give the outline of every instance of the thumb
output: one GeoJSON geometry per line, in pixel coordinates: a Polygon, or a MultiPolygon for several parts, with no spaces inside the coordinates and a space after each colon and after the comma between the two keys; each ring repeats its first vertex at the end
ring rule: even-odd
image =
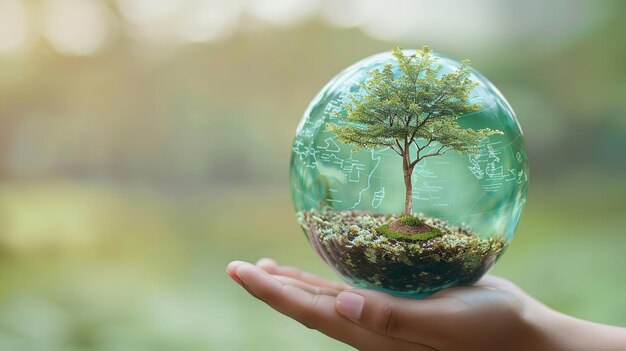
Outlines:
{"type": "Polygon", "coordinates": [[[343,316],[364,327],[379,334],[423,344],[434,346],[441,343],[442,338],[445,338],[448,323],[454,314],[464,307],[462,303],[453,299],[433,297],[421,300],[398,297],[383,292],[357,289],[344,291],[337,295],[335,305],[337,312],[343,316]]]}

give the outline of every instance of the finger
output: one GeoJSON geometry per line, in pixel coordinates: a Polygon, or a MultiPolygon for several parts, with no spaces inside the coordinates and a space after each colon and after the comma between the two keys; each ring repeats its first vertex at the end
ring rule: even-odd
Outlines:
{"type": "Polygon", "coordinates": [[[309,284],[317,286],[321,286],[332,289],[337,290],[342,290],[351,289],[352,287],[344,283],[328,280],[319,276],[301,270],[295,267],[285,266],[276,266],[271,274],[275,274],[279,275],[288,276],[300,280],[309,284]]]}
{"type": "Polygon", "coordinates": [[[257,266],[263,269],[267,272],[271,274],[286,276],[294,278],[315,286],[325,287],[336,290],[341,290],[350,289],[351,287],[344,283],[331,281],[313,274],[301,270],[295,267],[287,266],[278,266],[275,261],[267,258],[257,261],[257,266]]]}
{"type": "Polygon", "coordinates": [[[240,278],[237,276],[236,271],[237,267],[246,262],[240,261],[232,261],[227,265],[227,269],[226,270],[230,277],[236,282],[241,285],[243,284],[240,278]]]}
{"type": "Polygon", "coordinates": [[[289,285],[295,286],[309,293],[316,295],[322,295],[335,296],[341,292],[342,290],[333,289],[325,287],[316,286],[309,284],[297,279],[291,277],[279,275],[272,275],[273,277],[282,282],[289,285]]]}
{"type": "Polygon", "coordinates": [[[278,265],[275,260],[274,260],[270,258],[262,258],[257,261],[256,266],[261,268],[264,269],[272,269],[273,267],[277,267],[278,265]]]}
{"type": "MultiPolygon", "coordinates": [[[[323,295],[336,296],[341,290],[330,288],[323,286],[315,286],[291,277],[278,275],[274,275],[275,278],[286,284],[296,286],[312,294],[323,295]]],[[[236,273],[237,267],[247,262],[239,261],[232,261],[227,267],[227,271],[231,278],[245,289],[252,295],[258,298],[241,280],[236,273]]],[[[256,264],[267,265],[276,264],[272,259],[262,259],[256,264]]]]}
{"type": "MultiPolygon", "coordinates": [[[[296,286],[312,294],[336,296],[341,290],[323,286],[315,286],[302,281],[298,279],[287,276],[279,275],[272,275],[277,279],[286,284],[296,286]]],[[[238,261],[232,261],[227,267],[227,271],[234,280],[245,288],[246,287],[236,273],[236,268],[246,262],[238,261]]],[[[273,266],[277,267],[276,262],[268,258],[263,258],[257,262],[257,266],[269,268],[273,266]]]]}
{"type": "Polygon", "coordinates": [[[340,293],[336,299],[336,308],[339,313],[358,324],[379,334],[410,341],[431,346],[436,348],[445,342],[448,321],[465,308],[464,304],[459,300],[451,298],[429,298],[421,300],[397,297],[383,292],[368,290],[348,290],[340,293]]]}
{"type": "MultiPolygon", "coordinates": [[[[248,287],[261,299],[278,311],[298,321],[307,327],[316,329],[333,338],[353,346],[361,350],[384,350],[388,349],[401,350],[420,350],[413,344],[404,341],[382,336],[363,328],[339,315],[335,309],[335,298],[331,296],[312,294],[295,286],[286,284],[273,277],[262,269],[245,263],[237,268],[237,274],[248,287]]],[[[425,348],[420,349],[429,350],[425,348]]]]}
{"type": "Polygon", "coordinates": [[[232,279],[238,284],[244,288],[249,294],[256,298],[258,298],[254,292],[248,288],[238,276],[236,272],[237,267],[247,262],[239,261],[233,261],[227,265],[227,272],[232,279]]]}

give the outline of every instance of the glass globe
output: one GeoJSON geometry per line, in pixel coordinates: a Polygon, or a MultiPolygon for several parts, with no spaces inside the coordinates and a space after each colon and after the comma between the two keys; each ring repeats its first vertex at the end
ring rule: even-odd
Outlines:
{"type": "MultiPolygon", "coordinates": [[[[493,131],[482,135],[474,132],[475,139],[463,148],[454,149],[455,138],[427,137],[437,129],[432,127],[409,144],[407,153],[415,159],[419,147],[422,155],[434,154],[416,163],[407,178],[404,156],[398,152],[403,143],[385,133],[375,141],[387,145],[367,145],[349,142],[350,135],[341,135],[339,129],[352,126],[357,134],[372,126],[347,118],[358,110],[356,104],[366,98],[369,81],[373,79],[373,72],[384,73],[386,65],[396,79],[404,74],[392,52],[381,53],[361,60],[338,74],[320,91],[307,108],[296,132],[292,150],[290,184],[298,221],[314,249],[333,270],[352,286],[386,291],[400,296],[423,297],[447,287],[475,282],[492,267],[511,241],[525,203],[528,181],[527,155],[521,128],[511,107],[499,91],[481,74],[457,61],[426,51],[433,60],[431,67],[437,80],[466,68],[471,85],[467,99],[468,112],[451,118],[463,133],[484,130],[493,131]],[[445,145],[445,152],[436,153],[445,145]]],[[[417,111],[414,127],[427,117],[428,108],[438,102],[434,99],[429,106],[405,105],[417,111]]],[[[376,107],[378,103],[375,99],[361,107],[362,116],[377,118],[376,107]]],[[[419,64],[423,51],[405,50],[400,52],[419,64]]],[[[414,86],[418,94],[430,86],[414,86]]],[[[449,103],[459,102],[462,97],[450,98],[449,103]]],[[[382,113],[384,123],[391,121],[382,113]]],[[[377,87],[370,84],[369,91],[377,87]]]]}

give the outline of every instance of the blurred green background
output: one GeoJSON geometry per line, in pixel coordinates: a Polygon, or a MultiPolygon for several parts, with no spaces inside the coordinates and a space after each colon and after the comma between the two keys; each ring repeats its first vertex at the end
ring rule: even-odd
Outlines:
{"type": "Polygon", "coordinates": [[[232,259],[256,260],[264,255],[332,278],[330,271],[313,252],[296,223],[287,183],[291,142],[298,120],[311,98],[337,72],[361,58],[400,45],[407,48],[426,45],[453,58],[472,58],[473,65],[501,89],[516,111],[525,133],[531,165],[531,184],[526,209],[513,244],[493,272],[514,281],[543,302],[563,312],[595,321],[626,326],[626,80],[625,1],[481,1],[229,0],[52,0],[46,1],[0,0],[0,350],[347,350],[351,349],[279,315],[251,298],[227,277],[224,266],[232,259]]]}

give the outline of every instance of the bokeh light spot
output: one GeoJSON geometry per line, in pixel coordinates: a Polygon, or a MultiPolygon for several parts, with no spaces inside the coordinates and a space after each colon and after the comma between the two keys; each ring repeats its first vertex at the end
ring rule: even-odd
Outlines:
{"type": "Polygon", "coordinates": [[[253,15],[271,24],[285,26],[295,25],[312,16],[317,10],[319,4],[317,0],[257,0],[248,2],[247,10],[253,15]]]}
{"type": "Polygon", "coordinates": [[[29,18],[28,10],[24,2],[20,0],[0,0],[0,54],[7,54],[16,53],[24,50],[34,42],[34,36],[29,27],[29,18]]]}
{"type": "Polygon", "coordinates": [[[107,39],[111,19],[108,12],[108,8],[102,2],[93,0],[48,0],[43,7],[43,33],[55,50],[64,55],[77,56],[89,55],[98,52],[104,45],[107,39]]]}
{"type": "Polygon", "coordinates": [[[236,30],[238,24],[241,8],[238,1],[199,0],[195,0],[189,2],[185,9],[184,17],[181,19],[178,32],[181,39],[192,42],[197,42],[217,40],[226,38],[236,30]]]}

